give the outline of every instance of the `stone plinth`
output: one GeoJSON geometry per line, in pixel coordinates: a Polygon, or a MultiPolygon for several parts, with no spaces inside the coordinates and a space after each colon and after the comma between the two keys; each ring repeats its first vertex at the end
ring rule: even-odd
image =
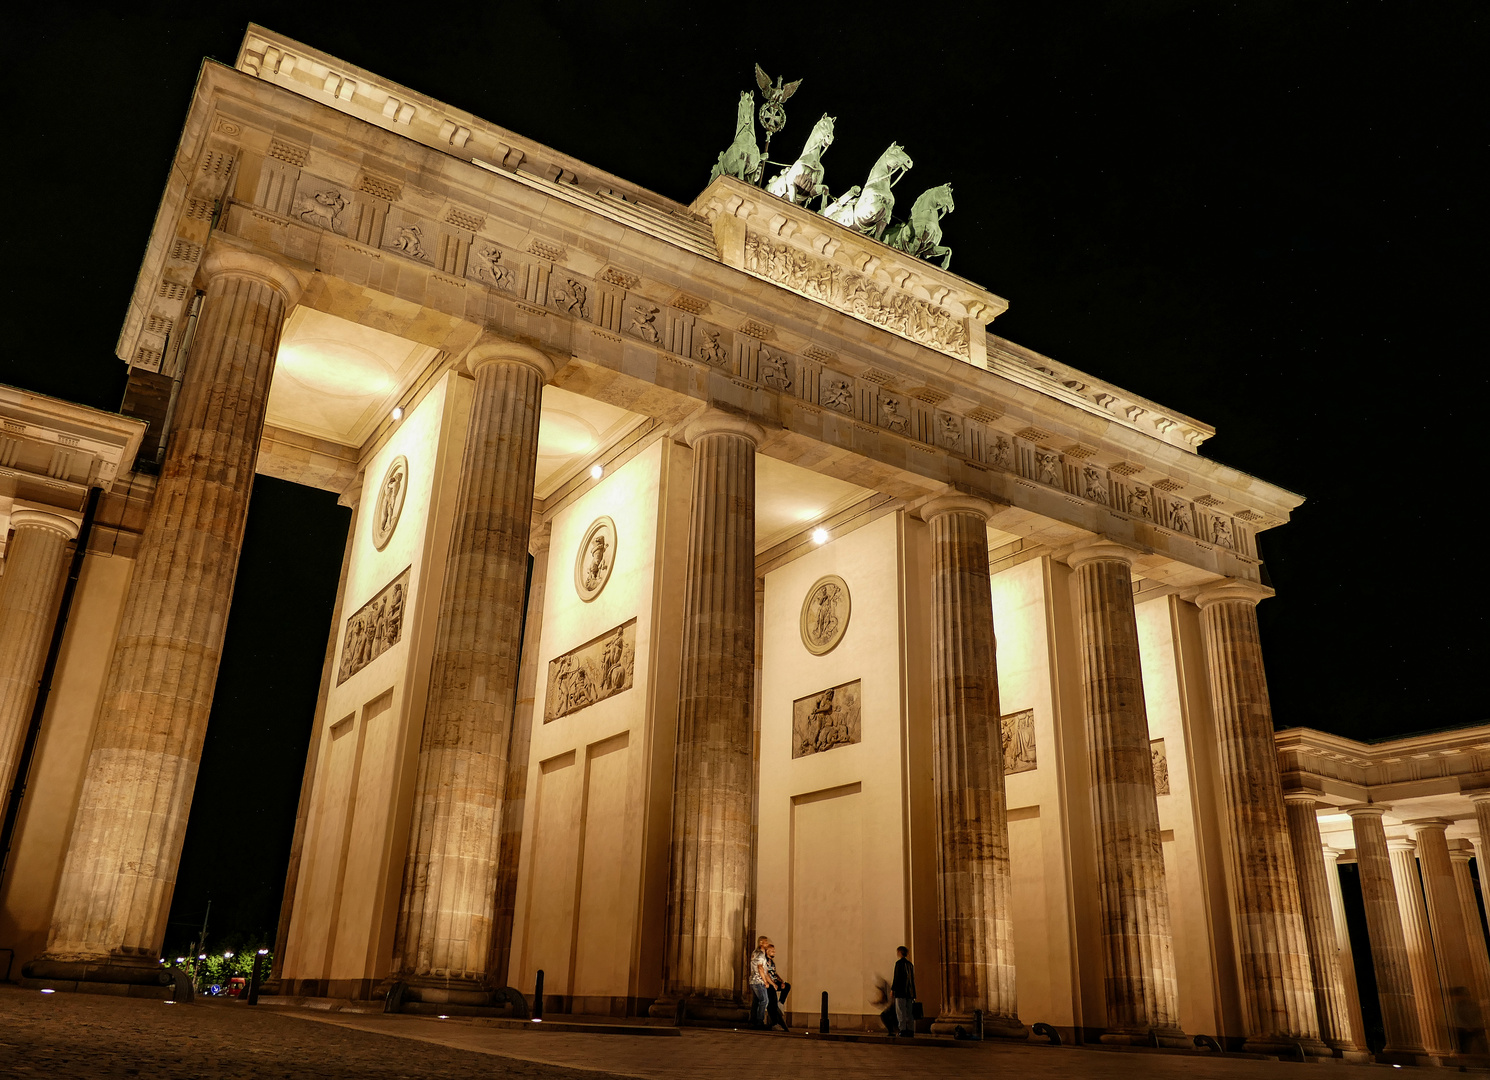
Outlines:
{"type": "Polygon", "coordinates": [[[1079,638],[1101,902],[1107,1019],[1104,1041],[1145,1043],[1153,1039],[1186,1046],[1179,1018],[1170,914],[1132,593],[1131,551],[1105,541],[1081,548],[1069,557],[1078,602],[1079,638]]]}
{"type": "Polygon", "coordinates": [[[691,1015],[735,1014],[744,979],[753,791],[752,724],[755,634],[755,449],[765,434],[756,424],[712,409],[688,424],[684,436],[694,452],[691,520],[686,569],[663,997],[653,1008],[654,1015],[671,1015],[677,999],[687,997],[691,1015]]]}
{"type": "Polygon", "coordinates": [[[931,501],[920,512],[930,527],[932,546],[932,660],[934,780],[941,945],[942,1007],[932,1031],[950,1033],[960,1026],[972,1027],[974,1009],[983,1011],[985,1033],[1021,1038],[1029,1034],[1017,1015],[1011,879],[993,617],[988,558],[987,520],[995,508],[977,499],[949,496],[931,501]]]}
{"type": "Polygon", "coordinates": [[[292,273],[267,259],[233,250],[209,254],[202,268],[207,294],[180,392],[168,451],[144,528],[91,747],[75,823],[59,885],[45,960],[154,966],[161,946],[214,689],[244,528],[266,400],[282,325],[300,290],[292,273]]]}
{"type": "Polygon", "coordinates": [[[1311,794],[1287,796],[1287,814],[1311,967],[1320,1036],[1327,1045],[1338,1051],[1356,1051],[1358,1047],[1351,1024],[1349,1003],[1340,968],[1338,938],[1327,874],[1336,872],[1332,861],[1327,867],[1317,817],[1317,805],[1311,794]]]}
{"type": "Polygon", "coordinates": [[[26,779],[15,775],[55,619],[69,541],[77,536],[79,526],[61,515],[38,510],[22,509],[12,512],[9,525],[15,531],[7,550],[4,578],[0,580],[0,808],[13,783],[26,779]]]}
{"type": "Polygon", "coordinates": [[[1456,1052],[1484,1052],[1484,1018],[1481,1012],[1479,987],[1470,952],[1470,942],[1446,835],[1447,819],[1410,822],[1414,834],[1431,935],[1444,997],[1450,1050],[1456,1052]]]}
{"type": "Polygon", "coordinates": [[[542,352],[514,342],[488,339],[475,345],[467,360],[475,381],[437,627],[415,787],[409,852],[406,858],[393,962],[393,977],[406,983],[413,995],[443,1002],[482,1001],[489,990],[501,830],[500,817],[519,664],[518,635],[511,631],[521,622],[526,583],[542,389],[555,367],[542,352]]]}
{"type": "Polygon", "coordinates": [[[1206,650],[1206,664],[1231,840],[1231,888],[1244,988],[1252,1027],[1245,1047],[1256,1051],[1283,1050],[1301,1044],[1307,1053],[1328,1053],[1320,1038],[1309,947],[1285,813],[1255,606],[1268,592],[1256,584],[1234,580],[1204,590],[1197,596],[1206,650]]]}

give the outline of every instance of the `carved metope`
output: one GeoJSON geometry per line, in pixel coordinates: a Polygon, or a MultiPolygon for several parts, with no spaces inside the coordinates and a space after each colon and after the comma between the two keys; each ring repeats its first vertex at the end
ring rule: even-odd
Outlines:
{"type": "Polygon", "coordinates": [[[815,582],[804,599],[800,617],[800,633],[804,645],[812,655],[823,655],[835,648],[842,639],[847,629],[851,610],[851,598],[846,581],[837,575],[828,575],[815,582]]]}
{"type": "Polygon", "coordinates": [[[631,688],[634,680],[636,619],[632,619],[623,624],[550,661],[544,720],[548,722],[574,713],[631,688]]]}
{"type": "Polygon", "coordinates": [[[1170,795],[1169,770],[1164,740],[1159,739],[1150,740],[1150,750],[1155,792],[1156,796],[1170,795]]]}
{"type": "Polygon", "coordinates": [[[409,586],[411,571],[410,566],[348,619],[338,673],[338,685],[346,681],[399,642],[409,601],[409,586]]]}
{"type": "Polygon", "coordinates": [[[1037,766],[1037,752],[1033,709],[1029,709],[1003,716],[1001,720],[1004,773],[1008,775],[1035,770],[1037,766]]]}
{"type": "Polygon", "coordinates": [[[397,526],[407,493],[409,471],[407,458],[401,454],[390,463],[380,484],[378,495],[371,521],[372,536],[375,548],[381,551],[387,546],[397,526]]]}
{"type": "Polygon", "coordinates": [[[861,742],[861,680],[854,680],[796,700],[793,705],[793,730],[792,757],[797,758],[861,742]]]}

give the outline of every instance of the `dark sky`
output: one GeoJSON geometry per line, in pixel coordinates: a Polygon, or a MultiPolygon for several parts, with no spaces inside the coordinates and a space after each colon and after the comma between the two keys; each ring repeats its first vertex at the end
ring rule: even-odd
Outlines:
{"type": "MultiPolygon", "coordinates": [[[[1487,386],[1479,322],[1484,308],[1488,34],[1482,3],[1012,4],[453,4],[383,17],[364,7],[227,1],[212,5],[133,5],[129,16],[58,3],[7,14],[6,113],[12,126],[5,247],[10,318],[0,380],[116,409],[126,371],[111,353],[202,56],[230,62],[251,19],[687,203],[732,135],[736,100],[758,59],[773,77],[804,78],[773,156],[794,152],[823,111],[837,116],[837,140],[824,159],[833,190],[859,182],[888,141],[903,142],[917,163],[901,193],[952,181],[958,208],[943,223],[955,270],[1011,300],[995,331],[1217,427],[1203,453],[1309,497],[1290,524],[1262,536],[1262,552],[1278,597],[1260,608],[1276,720],[1368,739],[1487,720],[1473,672],[1487,661],[1478,474],[1487,386]]],[[[242,849],[243,894],[277,895],[345,521],[326,496],[260,481],[177,901],[178,915],[224,883],[200,853],[242,849]],[[241,807],[199,825],[204,798],[241,807]],[[293,570],[297,550],[321,568],[316,575],[293,570]],[[255,685],[254,672],[274,671],[279,685],[255,685]]]]}

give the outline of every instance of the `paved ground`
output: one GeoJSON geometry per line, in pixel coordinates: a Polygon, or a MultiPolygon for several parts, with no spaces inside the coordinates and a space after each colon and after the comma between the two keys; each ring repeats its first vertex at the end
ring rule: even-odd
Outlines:
{"type": "MultiPolygon", "coordinates": [[[[0,1077],[96,1078],[141,1077],[178,1080],[218,1077],[289,1080],[348,1078],[595,1080],[622,1076],[661,1080],[715,1080],[774,1077],[784,1080],[944,1080],[1010,1074],[1022,1080],[1140,1080],[1300,1078],[1380,1076],[1384,1066],[1309,1065],[1189,1054],[1137,1053],[992,1042],[980,1045],[893,1045],[826,1041],[802,1034],[772,1035],[688,1029],[674,1039],[503,1028],[475,1021],[341,1013],[217,1002],[189,1005],[72,994],[49,995],[0,986],[0,1077]]],[[[1396,1077],[1446,1075],[1394,1069],[1396,1077]]]]}

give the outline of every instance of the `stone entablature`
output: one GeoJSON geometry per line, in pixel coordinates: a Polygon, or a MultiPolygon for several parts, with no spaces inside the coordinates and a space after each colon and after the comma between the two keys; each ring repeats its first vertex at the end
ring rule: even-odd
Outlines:
{"type": "Polygon", "coordinates": [[[1277,732],[1275,738],[1286,789],[1315,792],[1319,801],[1343,804],[1366,801],[1368,794],[1374,802],[1415,795],[1441,794],[1490,788],[1490,727],[1480,726],[1419,735],[1371,744],[1308,728],[1292,728],[1277,732]]]}

